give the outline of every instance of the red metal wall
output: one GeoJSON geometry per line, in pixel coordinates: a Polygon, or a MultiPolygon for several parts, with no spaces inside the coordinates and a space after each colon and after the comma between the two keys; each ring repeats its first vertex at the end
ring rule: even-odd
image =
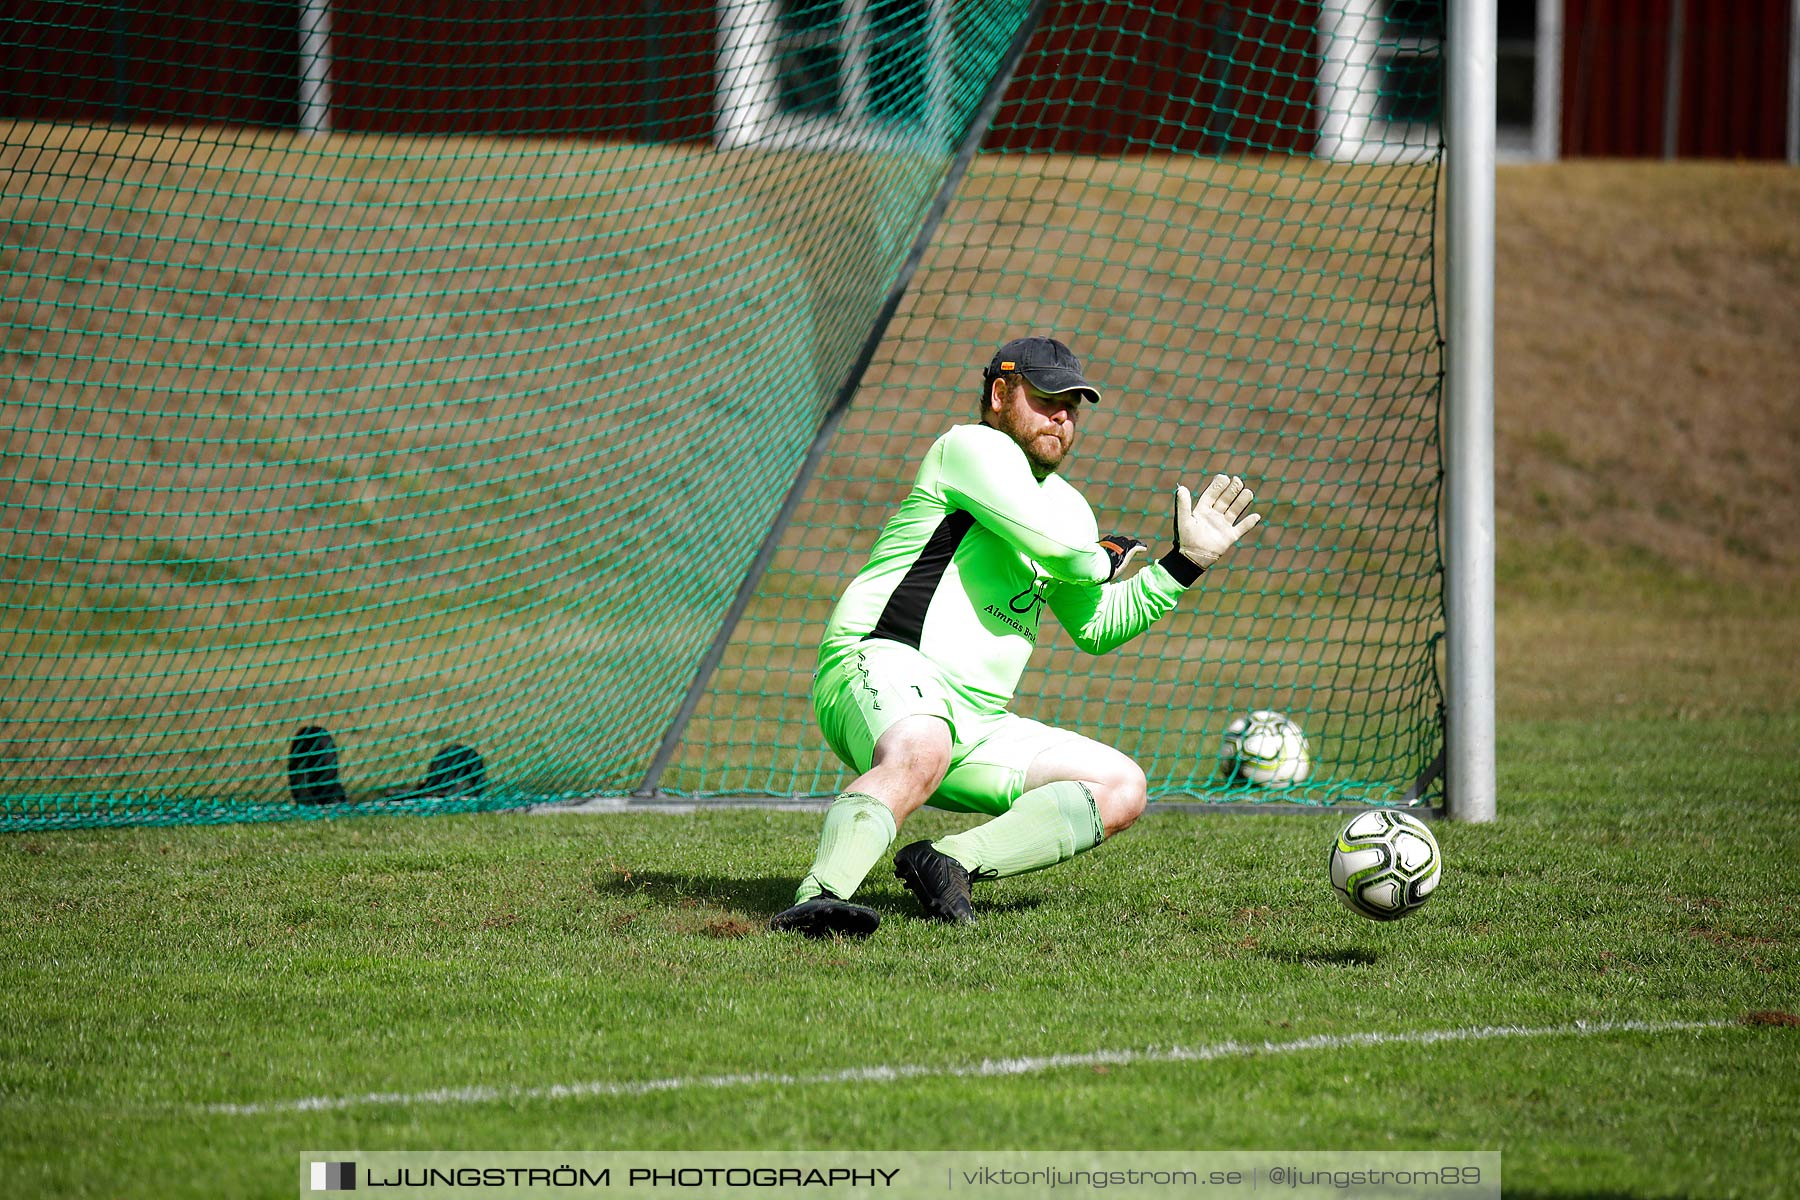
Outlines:
{"type": "MultiPolygon", "coordinates": [[[[590,134],[662,140],[710,137],[716,16],[713,0],[352,0],[333,0],[332,128],[355,132],[590,134]]],[[[0,41],[0,118],[131,123],[191,121],[292,125],[298,120],[298,0],[17,0],[0,41]]]]}
{"type": "MultiPolygon", "coordinates": [[[[710,135],[717,16],[710,0],[333,0],[332,125],[353,132],[583,135],[700,141],[710,135]]],[[[1266,0],[1252,12],[1214,0],[1149,5],[1129,0],[1055,0],[1025,59],[986,146],[1102,155],[1151,149],[1211,152],[1233,146],[1305,152],[1314,146],[1314,32],[1319,0],[1266,0]]],[[[0,48],[0,118],[150,123],[189,120],[285,125],[296,122],[298,0],[12,0],[0,48]]],[[[1672,4],[1685,5],[1677,150],[1681,155],[1778,158],[1785,152],[1789,0],[1565,0],[1562,147],[1567,156],[1662,154],[1672,4]]]]}
{"type": "Polygon", "coordinates": [[[606,135],[655,141],[705,139],[711,135],[716,28],[715,0],[637,0],[596,4],[589,0],[356,0],[334,10],[333,124],[337,130],[363,132],[606,135]]]}
{"type": "Polygon", "coordinates": [[[985,148],[1104,155],[1152,149],[1215,152],[1230,145],[1305,152],[1317,141],[1311,107],[1316,83],[1315,47],[1318,0],[1269,0],[1247,14],[1243,5],[1201,1],[1152,8],[1127,0],[1062,0],[1052,4],[1020,67],[985,148]]]}
{"type": "Polygon", "coordinates": [[[1566,50],[1563,62],[1562,153],[1566,156],[1662,156],[1668,101],[1673,4],[1681,3],[1682,44],[1676,151],[1682,157],[1782,158],[1785,153],[1790,0],[1564,0],[1566,50]]]}
{"type": "MultiPolygon", "coordinates": [[[[701,141],[711,135],[717,16],[712,0],[336,0],[332,7],[331,127],[345,132],[583,135],[701,141]]],[[[1311,53],[1318,0],[1268,0],[1255,15],[1216,0],[1150,6],[1120,0],[1056,0],[1030,47],[988,146],[1100,155],[1155,148],[1207,152],[1235,145],[1304,152],[1313,145],[1311,53]]],[[[0,39],[0,117],[128,123],[191,120],[290,125],[297,121],[298,0],[19,0],[18,36],[0,39]]]]}
{"type": "Polygon", "coordinates": [[[297,118],[295,65],[298,57],[295,5],[264,0],[132,0],[131,4],[58,0],[10,0],[0,39],[0,118],[130,123],[200,120],[256,124],[292,124],[297,118]]]}

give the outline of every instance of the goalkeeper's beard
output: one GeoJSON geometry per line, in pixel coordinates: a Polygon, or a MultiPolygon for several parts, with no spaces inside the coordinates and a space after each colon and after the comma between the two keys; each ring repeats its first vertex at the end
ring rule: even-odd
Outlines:
{"type": "Polygon", "coordinates": [[[995,427],[1010,437],[1022,450],[1032,466],[1034,475],[1040,480],[1055,472],[1072,451],[1077,432],[1072,424],[1066,427],[1066,432],[1059,432],[1060,427],[1040,428],[1035,432],[1021,427],[1025,423],[1018,420],[1010,409],[1003,409],[993,414],[995,427]]]}

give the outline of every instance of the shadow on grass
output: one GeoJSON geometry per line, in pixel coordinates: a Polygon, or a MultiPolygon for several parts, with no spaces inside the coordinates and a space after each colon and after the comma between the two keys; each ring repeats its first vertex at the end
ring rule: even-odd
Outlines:
{"type": "Polygon", "coordinates": [[[653,871],[620,872],[594,877],[594,888],[602,895],[640,897],[660,905],[675,908],[688,908],[699,902],[750,912],[773,913],[791,904],[797,879],[790,877],[765,876],[749,878],[738,878],[701,874],[692,875],[653,871]]]}
{"type": "MultiPolygon", "coordinates": [[[[1043,902],[1041,897],[1031,895],[1014,897],[1003,900],[985,901],[978,885],[973,894],[975,909],[978,916],[985,914],[1011,914],[1028,912],[1039,907],[1043,902]]],[[[910,896],[903,896],[907,904],[913,904],[910,896]]]]}
{"type": "MultiPolygon", "coordinates": [[[[592,884],[601,895],[642,898],[663,907],[688,909],[700,903],[747,913],[772,915],[791,905],[798,880],[793,876],[736,878],[716,875],[616,870],[606,875],[596,874],[592,884]]],[[[884,916],[919,917],[919,907],[909,893],[895,881],[872,878],[869,885],[857,891],[855,900],[881,911],[884,916]]],[[[1041,905],[1041,897],[1025,895],[985,903],[979,890],[975,896],[978,914],[1004,915],[1028,912],[1041,905]]]]}
{"type": "Polygon", "coordinates": [[[1365,949],[1313,950],[1286,950],[1265,950],[1262,956],[1276,961],[1309,965],[1354,966],[1365,966],[1377,963],[1380,957],[1377,952],[1365,949]]]}

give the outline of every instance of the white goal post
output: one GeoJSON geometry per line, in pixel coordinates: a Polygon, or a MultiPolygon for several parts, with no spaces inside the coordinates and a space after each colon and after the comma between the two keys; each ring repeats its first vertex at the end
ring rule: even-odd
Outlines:
{"type": "Polygon", "coordinates": [[[1442,536],[1446,555],[1446,811],[1453,820],[1491,822],[1497,813],[1494,576],[1494,397],[1493,374],[1497,0],[1448,0],[1446,63],[1446,372],[1443,440],[1446,478],[1442,536]]]}

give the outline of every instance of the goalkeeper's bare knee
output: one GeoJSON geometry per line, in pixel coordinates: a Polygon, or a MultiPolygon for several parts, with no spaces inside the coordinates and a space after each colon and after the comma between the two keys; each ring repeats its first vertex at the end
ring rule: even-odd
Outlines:
{"type": "Polygon", "coordinates": [[[1087,781],[1093,790],[1106,837],[1110,837],[1131,826],[1145,810],[1147,802],[1147,778],[1136,762],[1119,753],[1115,763],[1110,763],[1100,779],[1087,781]]]}
{"type": "Polygon", "coordinates": [[[1142,768],[1126,754],[1084,736],[1061,742],[1044,751],[1033,761],[1026,778],[1026,790],[1060,781],[1074,781],[1083,784],[1092,794],[1105,836],[1111,836],[1129,827],[1143,813],[1147,800],[1147,780],[1142,768]]]}

